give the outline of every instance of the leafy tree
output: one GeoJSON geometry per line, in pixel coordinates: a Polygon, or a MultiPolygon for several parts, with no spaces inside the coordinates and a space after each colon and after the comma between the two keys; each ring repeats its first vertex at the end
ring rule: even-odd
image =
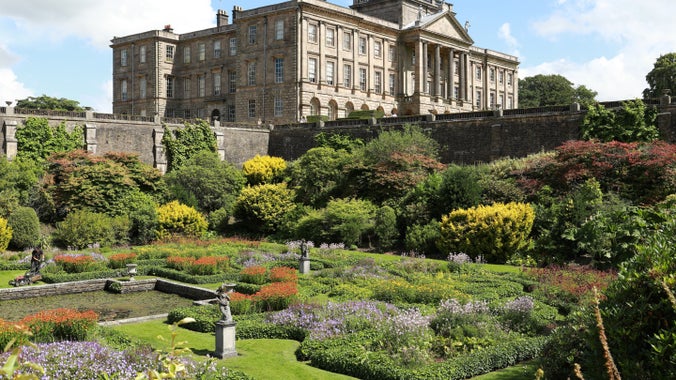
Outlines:
{"type": "Polygon", "coordinates": [[[354,187],[353,192],[358,196],[378,202],[402,197],[409,189],[425,179],[433,172],[443,169],[444,165],[438,161],[438,143],[423,132],[420,127],[407,125],[403,130],[382,131],[376,139],[372,140],[356,152],[355,162],[347,167],[350,185],[354,187]]]}
{"type": "Polygon", "coordinates": [[[81,112],[87,110],[91,110],[91,107],[84,107],[80,105],[78,101],[62,98],[51,97],[44,94],[38,97],[30,97],[17,101],[16,108],[39,109],[48,110],[81,112]]]}
{"type": "Polygon", "coordinates": [[[616,111],[608,110],[602,104],[589,105],[588,110],[581,127],[581,132],[582,138],[586,140],[595,139],[605,142],[612,141],[630,142],[637,141],[653,141],[659,137],[659,132],[655,124],[656,116],[656,111],[654,107],[649,108],[639,99],[635,100],[623,102],[620,110],[616,111]]]}
{"type": "Polygon", "coordinates": [[[649,86],[643,92],[644,99],[658,98],[663,95],[663,93],[666,89],[672,95],[676,94],[676,53],[672,52],[667,54],[661,55],[656,61],[653,68],[646,76],[646,80],[649,86]]]}
{"type": "Polygon", "coordinates": [[[168,162],[168,172],[177,169],[181,166],[194,155],[201,151],[207,151],[216,152],[217,146],[216,138],[208,123],[201,119],[197,124],[186,123],[184,127],[171,130],[165,126],[162,142],[166,149],[168,162]]]}
{"type": "Polygon", "coordinates": [[[113,217],[103,214],[92,212],[85,210],[78,210],[68,215],[63,221],[58,223],[54,236],[55,241],[63,247],[71,247],[75,249],[82,249],[95,244],[105,247],[126,242],[129,228],[129,220],[123,216],[113,217]]]}
{"type": "Polygon", "coordinates": [[[519,106],[523,108],[534,107],[538,107],[570,104],[575,101],[584,104],[594,102],[597,92],[591,90],[582,85],[575,87],[572,82],[560,75],[545,75],[539,74],[532,77],[527,77],[519,81],[519,106]]]}
{"type": "Polygon", "coordinates": [[[132,243],[142,245],[152,242],[156,237],[159,225],[158,206],[154,198],[149,195],[138,190],[130,193],[124,198],[122,202],[126,207],[126,216],[129,220],[130,224],[129,229],[129,238],[132,243]]]}
{"type": "Polygon", "coordinates": [[[29,207],[19,207],[8,216],[7,221],[13,231],[12,238],[10,242],[10,246],[15,249],[22,250],[28,248],[37,246],[40,240],[40,226],[38,217],[35,211],[29,207]]]}
{"type": "Polygon", "coordinates": [[[296,206],[293,201],[295,196],[292,190],[287,188],[286,184],[266,184],[254,186],[250,186],[243,188],[237,200],[235,206],[234,215],[252,230],[267,233],[275,232],[284,219],[285,215],[293,211],[296,206]]]}
{"type": "Polygon", "coordinates": [[[358,138],[354,138],[348,135],[338,133],[334,133],[328,134],[324,132],[320,132],[319,134],[315,135],[315,141],[318,147],[324,147],[331,148],[337,150],[344,150],[348,152],[352,152],[360,147],[364,146],[364,141],[358,138]]]}
{"type": "Polygon", "coordinates": [[[172,195],[182,203],[195,208],[206,214],[219,209],[231,210],[237,196],[246,182],[242,172],[229,163],[220,160],[215,153],[207,151],[198,152],[181,167],[165,175],[164,179],[168,186],[172,195]]]}
{"type": "Polygon", "coordinates": [[[248,184],[253,185],[268,183],[278,183],[282,181],[284,172],[287,166],[286,162],[283,158],[270,156],[266,155],[262,156],[258,155],[244,162],[242,167],[242,171],[247,180],[248,184]]]}
{"type": "Polygon", "coordinates": [[[396,214],[393,208],[388,206],[384,206],[377,209],[375,216],[375,221],[374,232],[378,240],[378,244],[381,250],[392,248],[396,242],[398,237],[397,223],[396,214]]]}
{"type": "Polygon", "coordinates": [[[18,143],[18,147],[17,158],[31,160],[38,162],[42,162],[53,153],[58,152],[65,152],[84,148],[84,134],[82,126],[76,126],[71,133],[67,131],[65,123],[62,123],[55,127],[49,126],[47,118],[28,117],[23,126],[18,128],[16,132],[16,136],[18,143]]]}
{"type": "Polygon", "coordinates": [[[367,200],[351,199],[335,199],[328,202],[327,206],[319,210],[313,210],[299,220],[296,230],[296,234],[305,238],[310,238],[319,243],[332,243],[341,242],[349,246],[360,244],[364,237],[373,231],[377,207],[367,200]]]}
{"type": "Polygon", "coordinates": [[[479,170],[474,166],[468,166],[450,165],[442,174],[442,182],[440,186],[438,195],[439,203],[435,205],[435,212],[432,213],[435,218],[440,218],[442,214],[445,214],[459,208],[467,208],[477,206],[481,200],[482,188],[479,182],[480,176],[479,170]]]}
{"type": "Polygon", "coordinates": [[[327,201],[332,197],[338,197],[344,186],[345,176],[343,169],[346,165],[352,161],[353,155],[342,149],[338,150],[328,147],[317,147],[309,150],[294,162],[290,166],[290,184],[296,192],[296,200],[305,204],[320,208],[325,206],[327,201]]]}
{"type": "Polygon", "coordinates": [[[31,161],[18,159],[9,162],[5,157],[0,157],[0,193],[4,194],[0,198],[0,215],[3,215],[3,208],[2,204],[7,200],[12,199],[16,200],[17,205],[28,205],[31,194],[34,192],[38,182],[38,178],[42,173],[42,168],[31,161]]]}

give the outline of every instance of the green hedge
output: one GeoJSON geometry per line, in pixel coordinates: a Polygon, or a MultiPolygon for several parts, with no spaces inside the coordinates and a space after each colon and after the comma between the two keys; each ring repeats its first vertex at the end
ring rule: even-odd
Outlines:
{"type": "Polygon", "coordinates": [[[457,356],[448,360],[421,367],[409,368],[402,366],[400,362],[393,359],[384,352],[369,352],[364,347],[363,341],[357,333],[353,336],[319,341],[309,339],[302,342],[296,353],[298,360],[304,361],[309,360],[313,366],[332,372],[340,373],[359,378],[367,378],[384,380],[413,379],[427,380],[431,379],[448,380],[469,378],[513,365],[523,361],[531,359],[539,355],[546,341],[545,337],[526,338],[503,342],[492,346],[457,356]]]}
{"type": "Polygon", "coordinates": [[[119,271],[114,270],[103,270],[90,272],[72,273],[67,273],[63,272],[59,273],[44,273],[42,276],[42,281],[46,283],[59,283],[75,281],[79,281],[97,279],[113,278],[119,276],[119,271]]]}
{"type": "Polygon", "coordinates": [[[239,282],[234,289],[237,292],[243,294],[252,295],[256,293],[261,289],[261,285],[239,282]]]}
{"type": "Polygon", "coordinates": [[[4,261],[0,262],[0,270],[29,270],[30,268],[30,263],[21,262],[17,261],[4,261]]]}
{"type": "Polygon", "coordinates": [[[153,276],[157,276],[186,283],[195,284],[199,284],[216,283],[230,281],[235,281],[238,279],[238,275],[233,273],[227,274],[206,275],[206,276],[193,275],[188,273],[164,267],[152,266],[153,267],[140,268],[139,273],[153,276]]]}
{"type": "Polygon", "coordinates": [[[328,121],[329,119],[330,118],[326,115],[310,115],[308,116],[307,117],[307,122],[309,123],[313,123],[321,120],[322,121],[328,121]]]}
{"type": "Polygon", "coordinates": [[[351,111],[347,118],[348,119],[361,119],[380,118],[384,117],[384,113],[383,111],[375,110],[360,110],[356,111],[351,111]]]}

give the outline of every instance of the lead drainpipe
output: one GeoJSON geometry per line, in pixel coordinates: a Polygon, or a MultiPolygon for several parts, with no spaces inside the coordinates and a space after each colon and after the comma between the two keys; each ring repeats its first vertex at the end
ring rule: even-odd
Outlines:
{"type": "Polygon", "coordinates": [[[265,124],[266,122],[266,97],[267,75],[267,66],[268,62],[267,51],[268,27],[268,20],[267,16],[264,16],[264,33],[263,54],[264,58],[263,71],[263,75],[262,108],[262,113],[263,111],[262,119],[265,124]]]}
{"type": "Polygon", "coordinates": [[[133,42],[131,45],[131,57],[130,55],[131,63],[131,89],[130,93],[131,107],[130,115],[134,115],[134,62],[134,55],[135,45],[133,42]]]}

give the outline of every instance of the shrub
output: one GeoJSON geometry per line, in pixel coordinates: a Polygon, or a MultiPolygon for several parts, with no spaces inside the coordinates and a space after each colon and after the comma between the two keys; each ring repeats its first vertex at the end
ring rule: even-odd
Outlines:
{"type": "Polygon", "coordinates": [[[415,252],[425,255],[427,257],[441,256],[441,253],[436,244],[440,237],[440,223],[433,219],[429,224],[423,225],[417,224],[407,227],[405,241],[405,247],[408,252],[415,252]]]}
{"type": "Polygon", "coordinates": [[[479,206],[474,208],[457,210],[442,218],[440,229],[441,238],[438,245],[442,251],[451,252],[464,252],[474,258],[481,255],[490,262],[505,263],[514,253],[528,245],[528,237],[533,226],[534,212],[530,204],[518,203],[498,204],[488,206],[479,206]]]}
{"type": "Polygon", "coordinates": [[[261,287],[260,291],[253,295],[253,299],[260,304],[259,308],[263,311],[269,311],[282,310],[288,307],[294,299],[295,300],[298,293],[297,284],[294,282],[275,282],[261,287]]]}
{"type": "Polygon", "coordinates": [[[72,247],[76,249],[82,249],[95,244],[102,246],[110,246],[117,243],[125,242],[128,234],[129,226],[129,220],[125,217],[119,217],[113,218],[103,214],[95,213],[84,210],[79,210],[69,214],[62,222],[57,223],[57,227],[54,233],[54,239],[64,247],[72,247]]]}
{"type": "Polygon", "coordinates": [[[125,268],[127,264],[134,262],[137,256],[135,253],[120,253],[118,254],[114,254],[109,257],[108,265],[114,269],[125,268]]]}
{"type": "Polygon", "coordinates": [[[388,206],[384,206],[376,210],[374,231],[378,241],[381,250],[389,249],[397,242],[398,234],[396,215],[394,209],[388,206]]]}
{"type": "Polygon", "coordinates": [[[58,255],[54,257],[54,262],[62,268],[65,272],[70,273],[79,273],[92,271],[93,268],[95,268],[97,263],[93,257],[89,255],[76,255],[64,254],[62,255],[58,255]]]}
{"type": "Polygon", "coordinates": [[[188,272],[194,275],[213,275],[217,273],[226,271],[229,267],[229,258],[224,256],[204,256],[195,260],[189,267],[188,272]]]}
{"type": "Polygon", "coordinates": [[[384,115],[384,111],[379,110],[375,109],[377,110],[362,110],[354,111],[350,112],[347,118],[350,119],[363,119],[378,118],[382,118],[384,115]]]}
{"type": "Polygon", "coordinates": [[[316,242],[330,243],[341,242],[348,246],[360,243],[363,237],[373,231],[375,214],[377,208],[370,201],[355,199],[335,199],[328,202],[326,209],[311,212],[306,216],[302,218],[298,222],[296,234],[307,238],[311,238],[316,242]]]}
{"type": "Polygon", "coordinates": [[[6,321],[0,318],[0,351],[4,351],[10,341],[14,341],[13,346],[21,346],[25,344],[29,341],[30,334],[30,330],[24,325],[20,323],[16,322],[6,321]]]}
{"type": "Polygon", "coordinates": [[[4,251],[8,246],[11,240],[12,236],[12,228],[8,224],[6,219],[0,217],[0,251],[4,251]]]}
{"type": "Polygon", "coordinates": [[[285,215],[293,211],[296,207],[293,201],[294,197],[294,192],[287,188],[286,184],[264,184],[243,188],[237,200],[235,206],[235,216],[246,224],[250,228],[259,231],[268,233],[276,231],[280,225],[285,215]]]}
{"type": "Polygon", "coordinates": [[[71,309],[61,308],[59,309],[46,310],[26,317],[21,320],[21,323],[29,327],[33,335],[33,341],[38,342],[50,342],[66,340],[81,341],[85,340],[90,332],[96,327],[96,323],[98,319],[98,314],[93,311],[80,312],[71,309]]]}
{"type": "Polygon", "coordinates": [[[130,222],[129,237],[132,243],[141,245],[151,243],[156,237],[158,222],[157,204],[151,195],[137,191],[139,192],[133,192],[126,197],[123,202],[126,206],[126,214],[130,222]]]}
{"type": "Polygon", "coordinates": [[[281,181],[284,172],[287,166],[285,160],[279,157],[265,156],[256,155],[256,156],[244,162],[242,166],[242,171],[247,180],[250,185],[255,185],[269,183],[276,183],[281,181]]]}
{"type": "Polygon", "coordinates": [[[186,123],[184,128],[178,128],[171,130],[165,126],[162,142],[166,149],[168,162],[168,173],[181,167],[192,157],[203,151],[215,152],[217,147],[217,143],[215,135],[206,121],[201,120],[195,124],[186,123]]]}
{"type": "Polygon", "coordinates": [[[12,228],[12,237],[10,243],[11,247],[18,250],[23,250],[27,248],[38,246],[40,239],[40,226],[38,216],[34,209],[27,207],[19,207],[8,216],[7,221],[8,225],[12,228]]]}
{"type": "Polygon", "coordinates": [[[240,280],[248,283],[260,285],[266,283],[267,271],[265,267],[261,266],[253,265],[255,266],[244,267],[240,272],[240,280]]]}
{"type": "Polygon", "coordinates": [[[645,103],[639,99],[622,102],[622,108],[616,111],[607,110],[602,104],[589,105],[580,130],[583,139],[587,140],[596,139],[604,142],[615,141],[627,142],[638,141],[651,141],[659,138],[659,132],[655,122],[656,113],[646,107],[645,103]]]}
{"type": "Polygon", "coordinates": [[[83,126],[77,126],[70,132],[67,131],[65,121],[55,127],[49,126],[48,119],[35,117],[28,117],[23,126],[17,129],[16,133],[19,149],[17,153],[17,157],[35,161],[42,161],[55,152],[63,152],[83,148],[84,140],[83,126]]]}
{"type": "Polygon", "coordinates": [[[208,225],[206,220],[203,215],[193,208],[189,206],[182,204],[177,201],[173,201],[158,207],[158,238],[165,239],[178,235],[183,235],[197,237],[202,236],[206,230],[208,225]]]}
{"type": "Polygon", "coordinates": [[[478,168],[473,166],[468,166],[450,165],[442,174],[442,181],[439,190],[437,210],[433,210],[433,217],[440,217],[444,214],[457,209],[475,207],[481,202],[482,188],[480,184],[480,172],[478,168]]]}

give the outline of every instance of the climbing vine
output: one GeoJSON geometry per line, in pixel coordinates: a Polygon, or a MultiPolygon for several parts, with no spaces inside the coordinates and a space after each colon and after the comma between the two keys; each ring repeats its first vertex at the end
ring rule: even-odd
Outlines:
{"type": "Polygon", "coordinates": [[[30,117],[26,119],[24,126],[17,129],[16,133],[16,137],[18,144],[18,149],[17,156],[21,158],[36,161],[43,161],[53,153],[58,152],[66,152],[84,148],[84,132],[82,126],[77,126],[69,133],[64,122],[55,127],[50,127],[47,118],[30,117]]]}
{"type": "Polygon", "coordinates": [[[202,120],[195,124],[190,123],[186,123],[184,128],[178,128],[171,130],[164,125],[164,134],[162,142],[166,150],[168,163],[168,171],[174,170],[180,167],[189,159],[197,153],[201,151],[208,151],[215,152],[217,147],[216,138],[208,123],[202,120]]]}

